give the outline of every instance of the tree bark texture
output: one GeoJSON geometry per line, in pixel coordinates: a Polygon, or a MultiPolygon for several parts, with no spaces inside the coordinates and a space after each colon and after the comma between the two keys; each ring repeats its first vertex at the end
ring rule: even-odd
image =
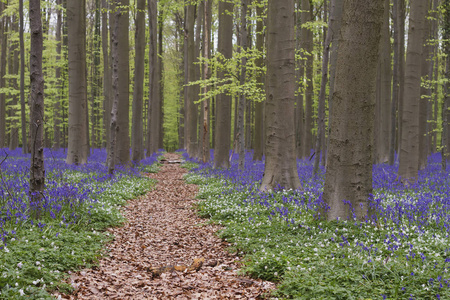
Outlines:
{"type": "Polygon", "coordinates": [[[67,0],[68,47],[69,103],[69,116],[68,149],[66,162],[69,164],[85,164],[87,161],[87,151],[88,145],[86,128],[87,124],[86,113],[87,109],[86,70],[86,22],[84,10],[85,4],[85,0],[67,0]]]}
{"type": "Polygon", "coordinates": [[[19,33],[20,55],[20,95],[21,117],[21,124],[22,146],[22,153],[27,153],[28,149],[26,123],[25,100],[25,55],[24,51],[25,47],[24,42],[24,25],[23,4],[23,0],[19,0],[19,33]]]}
{"type": "Polygon", "coordinates": [[[109,47],[110,43],[108,25],[108,10],[109,8],[107,0],[102,0],[102,14],[101,18],[102,28],[101,35],[102,33],[102,44],[103,66],[103,111],[104,109],[103,118],[104,129],[105,135],[104,134],[105,141],[104,145],[106,148],[109,152],[110,132],[110,121],[112,101],[112,95],[111,91],[112,87],[111,59],[109,51],[109,47]]]}
{"type": "MultiPolygon", "coordinates": [[[[244,170],[245,164],[245,129],[244,118],[246,103],[246,98],[245,91],[241,91],[239,96],[238,123],[238,132],[239,154],[239,158],[238,167],[240,171],[244,170]]],[[[246,54],[247,48],[248,39],[247,24],[247,20],[248,0],[241,0],[241,22],[240,27],[241,37],[241,51],[246,54]]],[[[246,69],[247,59],[244,55],[241,59],[241,64],[240,85],[243,86],[246,81],[246,69]]]]}
{"type": "MultiPolygon", "coordinates": [[[[263,137],[264,135],[264,123],[263,119],[264,115],[264,102],[255,102],[255,111],[254,148],[253,160],[257,161],[261,161],[263,157],[264,141],[263,137]]],[[[259,54],[260,52],[260,57],[258,57],[256,61],[256,66],[261,69],[264,65],[264,63],[262,55],[264,51],[264,34],[263,11],[263,6],[261,0],[257,0],[256,7],[257,20],[256,23],[256,49],[259,54]]],[[[264,77],[262,73],[258,73],[257,78],[257,83],[260,89],[264,89],[264,77]]]]}
{"type": "MultiPolygon", "coordinates": [[[[214,164],[215,168],[229,168],[229,156],[231,133],[231,96],[225,93],[223,93],[217,96],[216,108],[215,141],[214,164]]],[[[232,58],[232,44],[233,22],[232,14],[234,5],[231,3],[224,1],[219,1],[219,21],[218,44],[218,52],[226,59],[232,58]]],[[[226,74],[222,71],[218,71],[218,76],[219,80],[225,78],[226,74]]]]}
{"type": "MultiPolygon", "coordinates": [[[[5,81],[4,77],[6,73],[6,57],[7,49],[6,51],[7,41],[7,36],[6,32],[8,31],[8,26],[7,17],[3,16],[0,20],[0,27],[1,25],[0,32],[1,45],[0,64],[0,88],[5,88],[5,81]]],[[[0,148],[4,148],[6,141],[6,112],[5,93],[0,93],[0,148]]],[[[4,8],[5,4],[0,2],[0,13],[3,13],[4,8]]]]}
{"type": "Polygon", "coordinates": [[[323,199],[329,207],[327,211],[327,220],[333,220],[340,218],[346,219],[354,217],[361,219],[367,215],[368,209],[368,198],[372,190],[373,136],[375,96],[375,85],[378,57],[378,48],[382,23],[384,0],[345,0],[344,5],[340,38],[333,100],[332,120],[328,153],[327,170],[324,188],[323,199]]]}
{"type": "Polygon", "coordinates": [[[301,184],[298,176],[295,147],[295,119],[294,112],[295,90],[295,59],[294,0],[281,0],[279,1],[269,1],[268,6],[267,28],[268,32],[267,51],[266,100],[265,109],[266,130],[265,159],[265,169],[260,190],[265,191],[273,190],[278,185],[286,189],[301,189],[301,184]]]}
{"type": "Polygon", "coordinates": [[[427,1],[415,1],[411,3],[409,23],[407,52],[406,56],[403,109],[402,118],[402,123],[401,148],[399,155],[399,166],[398,177],[406,184],[415,183],[418,177],[419,161],[419,119],[421,91],[420,92],[422,59],[421,58],[423,51],[423,40],[427,1]]]}
{"type": "Polygon", "coordinates": [[[385,0],[384,3],[385,8],[383,18],[383,24],[381,34],[378,70],[380,80],[378,82],[376,108],[376,117],[377,121],[375,125],[376,126],[375,147],[375,163],[387,163],[389,160],[390,123],[391,117],[390,112],[392,75],[391,58],[391,53],[390,30],[389,26],[390,22],[390,0],[385,0]]]}
{"type": "MultiPolygon", "coordinates": [[[[186,88],[186,121],[185,119],[186,132],[187,152],[191,157],[195,157],[197,154],[197,126],[198,116],[197,107],[194,102],[196,97],[195,95],[196,87],[191,85],[186,88]]],[[[187,74],[185,74],[188,83],[193,82],[195,79],[196,68],[194,63],[195,59],[195,18],[196,6],[192,4],[189,4],[186,9],[186,23],[187,45],[187,74]]]]}
{"type": "Polygon", "coordinates": [[[130,144],[129,121],[129,0],[120,0],[116,2],[117,6],[121,6],[121,15],[119,19],[118,37],[118,56],[119,62],[118,67],[119,83],[118,81],[119,99],[117,115],[117,124],[118,128],[117,133],[116,156],[116,163],[123,165],[128,165],[130,161],[130,144]]]}
{"type": "MultiPolygon", "coordinates": [[[[211,36],[212,14],[212,0],[204,0],[203,35],[203,56],[206,60],[203,66],[203,80],[207,80],[211,77],[211,73],[208,61],[211,57],[211,36]]],[[[210,107],[210,99],[205,99],[203,103],[203,120],[202,133],[201,138],[203,139],[202,160],[204,163],[209,162],[210,158],[210,113],[209,115],[210,107]]],[[[209,86],[205,85],[203,92],[206,95],[208,92],[208,87],[209,86]]]]}
{"type": "Polygon", "coordinates": [[[30,208],[33,212],[34,217],[38,220],[41,216],[43,192],[45,187],[44,145],[43,144],[44,122],[44,81],[42,69],[43,37],[41,18],[40,0],[29,0],[29,7],[30,29],[31,34],[30,59],[30,80],[31,90],[30,94],[31,106],[30,126],[31,140],[31,156],[30,179],[29,199],[30,203],[30,208]]]}
{"type": "Polygon", "coordinates": [[[144,158],[143,131],[143,108],[144,86],[144,74],[145,64],[143,64],[145,52],[145,32],[146,28],[145,23],[145,16],[146,0],[137,0],[136,27],[135,39],[136,43],[135,48],[135,59],[134,80],[133,103],[132,111],[133,115],[132,122],[132,162],[138,162],[144,158]]]}

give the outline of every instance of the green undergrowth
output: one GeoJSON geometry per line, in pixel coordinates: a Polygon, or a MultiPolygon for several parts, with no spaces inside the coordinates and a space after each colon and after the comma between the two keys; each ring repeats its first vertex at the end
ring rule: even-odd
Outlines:
{"type": "Polygon", "coordinates": [[[450,266],[448,255],[448,239],[432,229],[428,232],[421,232],[406,228],[400,229],[386,224],[379,226],[342,221],[338,222],[327,222],[316,219],[311,211],[293,203],[283,202],[283,199],[292,199],[292,191],[283,191],[262,199],[267,202],[263,205],[256,190],[228,192],[232,189],[232,183],[216,178],[205,178],[191,172],[185,178],[187,182],[201,185],[197,198],[203,199],[197,206],[199,215],[224,226],[218,235],[232,244],[229,250],[243,256],[244,265],[241,272],[253,277],[276,282],[277,290],[270,296],[280,299],[450,299],[450,293],[447,273],[450,266]],[[396,242],[392,236],[408,235],[408,243],[401,244],[396,242]],[[290,211],[288,219],[275,214],[278,208],[284,208],[290,211]]]}
{"type": "Polygon", "coordinates": [[[82,208],[86,212],[69,223],[57,222],[49,218],[40,221],[46,225],[42,227],[25,224],[15,229],[15,237],[9,240],[6,247],[0,251],[0,299],[53,299],[52,292],[58,290],[65,293],[71,293],[72,287],[62,281],[67,277],[67,271],[72,271],[95,265],[100,257],[107,254],[102,246],[112,239],[104,229],[121,225],[125,221],[119,209],[129,200],[146,193],[155,185],[155,181],[145,177],[124,177],[112,185],[108,182],[100,183],[97,187],[105,189],[102,193],[96,196],[97,202],[87,204],[82,208]]]}

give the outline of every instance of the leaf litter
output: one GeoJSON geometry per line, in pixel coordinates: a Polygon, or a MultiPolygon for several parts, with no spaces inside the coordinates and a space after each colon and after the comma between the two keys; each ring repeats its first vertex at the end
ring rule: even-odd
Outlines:
{"type": "MultiPolygon", "coordinates": [[[[123,227],[107,229],[114,236],[114,240],[106,246],[108,254],[100,259],[98,265],[91,269],[84,269],[69,276],[68,281],[75,290],[71,295],[55,294],[63,299],[264,299],[275,288],[275,284],[267,281],[247,278],[238,275],[240,257],[225,250],[230,245],[215,235],[220,226],[206,223],[204,219],[197,216],[193,207],[196,201],[195,196],[198,189],[196,185],[184,183],[183,176],[187,171],[175,163],[162,165],[158,174],[147,174],[158,181],[154,189],[140,198],[129,201],[123,212],[128,221],[123,227]]],[[[168,161],[179,161],[179,154],[167,153],[164,159],[168,161]]]]}

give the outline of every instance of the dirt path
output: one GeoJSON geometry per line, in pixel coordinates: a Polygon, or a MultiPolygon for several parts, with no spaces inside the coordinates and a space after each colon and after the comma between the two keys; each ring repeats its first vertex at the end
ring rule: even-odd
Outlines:
{"type": "MultiPolygon", "coordinates": [[[[100,260],[98,267],[83,270],[71,276],[71,284],[77,287],[74,295],[65,297],[72,299],[258,299],[275,286],[271,283],[237,276],[237,265],[238,257],[229,253],[224,249],[229,245],[215,236],[218,226],[206,225],[207,220],[197,217],[192,207],[195,202],[196,186],[186,184],[182,178],[186,171],[177,164],[165,164],[158,173],[149,175],[159,181],[155,189],[139,199],[130,201],[124,210],[128,222],[122,228],[109,229],[115,236],[114,241],[108,245],[109,255],[100,260]],[[197,270],[176,271],[170,266],[178,266],[177,269],[184,269],[183,265],[197,270]],[[195,259],[204,259],[204,264],[200,267],[201,263],[191,265],[195,259]]],[[[166,154],[166,159],[171,160],[179,158],[178,154],[166,154]]]]}

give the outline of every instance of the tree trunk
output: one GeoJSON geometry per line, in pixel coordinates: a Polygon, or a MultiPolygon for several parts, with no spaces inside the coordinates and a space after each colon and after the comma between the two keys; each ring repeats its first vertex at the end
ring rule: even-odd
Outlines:
{"type": "Polygon", "coordinates": [[[303,136],[302,141],[302,158],[309,158],[311,154],[311,150],[313,147],[313,139],[312,135],[313,123],[313,96],[314,92],[313,85],[313,35],[312,30],[304,25],[312,20],[312,5],[310,0],[302,0],[301,7],[302,10],[301,15],[302,26],[301,33],[301,42],[303,49],[302,57],[305,62],[305,77],[303,81],[305,84],[305,100],[304,113],[305,119],[303,136]]]}
{"type": "Polygon", "coordinates": [[[86,21],[84,12],[85,0],[67,0],[68,37],[69,93],[69,117],[68,150],[66,162],[69,164],[85,164],[87,161],[87,150],[88,146],[86,124],[87,126],[86,113],[87,108],[86,73],[86,21]]]}
{"type": "Polygon", "coordinates": [[[118,37],[118,57],[119,59],[118,70],[119,82],[118,80],[119,98],[117,117],[117,127],[116,162],[122,165],[128,165],[130,161],[130,147],[129,124],[129,0],[120,0],[116,2],[118,6],[121,6],[121,15],[119,19],[118,37]]]}
{"type": "Polygon", "coordinates": [[[30,63],[30,79],[31,91],[30,95],[31,103],[31,117],[30,122],[31,144],[30,190],[29,188],[29,194],[30,208],[36,219],[40,219],[41,216],[43,192],[45,187],[45,175],[43,142],[44,122],[44,81],[42,69],[43,35],[41,20],[40,0],[29,0],[29,7],[30,29],[31,34],[30,63]]]}
{"type": "MultiPolygon", "coordinates": [[[[259,101],[255,103],[255,139],[253,161],[261,161],[263,157],[264,143],[264,138],[263,140],[264,132],[264,123],[263,119],[264,115],[264,102],[259,102],[259,101]]],[[[257,16],[256,27],[256,51],[261,54],[257,59],[255,63],[257,68],[263,68],[264,62],[262,55],[264,52],[264,29],[262,0],[256,0],[256,12],[257,16]]],[[[259,88],[264,89],[264,77],[262,72],[258,72],[257,77],[257,83],[259,88]]]]}
{"type": "Polygon", "coordinates": [[[165,13],[163,10],[163,4],[159,12],[158,21],[158,82],[159,100],[160,106],[159,104],[160,112],[158,129],[159,127],[159,133],[158,138],[159,136],[158,148],[160,149],[164,148],[163,142],[164,138],[164,87],[163,72],[164,68],[163,55],[163,36],[164,22],[163,17],[165,13]]]}
{"type": "MultiPolygon", "coordinates": [[[[0,20],[0,27],[1,25],[0,32],[1,45],[0,64],[0,88],[5,88],[5,81],[4,77],[6,73],[6,57],[7,49],[6,51],[7,41],[7,36],[6,32],[8,31],[8,26],[7,17],[3,16],[0,20]]],[[[0,93],[0,148],[3,148],[5,146],[6,138],[6,110],[5,97],[5,93],[0,93]]],[[[0,16],[3,12],[5,4],[0,2],[0,16]]]]}
{"type": "Polygon", "coordinates": [[[268,35],[267,48],[266,103],[265,108],[266,130],[266,148],[265,170],[260,189],[262,191],[272,190],[279,185],[286,189],[301,189],[301,184],[298,176],[295,149],[295,124],[294,120],[295,82],[295,57],[294,0],[280,0],[276,1],[269,1],[268,8],[268,35]]]}
{"type": "Polygon", "coordinates": [[[404,47],[400,43],[400,38],[398,33],[399,25],[398,26],[399,18],[399,2],[404,0],[394,0],[393,7],[393,14],[392,18],[394,31],[393,36],[394,43],[393,44],[393,75],[392,96],[390,116],[391,120],[390,126],[389,153],[389,165],[394,165],[395,159],[395,151],[397,132],[397,114],[399,98],[399,92],[400,88],[399,84],[400,72],[400,60],[399,56],[400,52],[400,47],[404,47]]]}
{"type": "MultiPolygon", "coordinates": [[[[447,81],[444,86],[444,98],[442,102],[442,129],[441,144],[442,164],[442,168],[445,172],[450,161],[450,127],[449,129],[450,121],[450,85],[447,81]]],[[[443,30],[444,38],[444,53],[446,54],[445,63],[445,78],[450,78],[450,0],[443,0],[444,16],[444,26],[443,30]]]]}
{"type": "Polygon", "coordinates": [[[421,58],[423,50],[423,39],[426,11],[426,1],[416,1],[411,3],[409,24],[408,41],[406,59],[403,108],[402,121],[401,149],[399,157],[399,166],[398,177],[406,184],[410,184],[416,182],[418,176],[419,160],[419,108],[421,93],[420,94],[421,76],[421,58]]]}
{"type": "MultiPolygon", "coordinates": [[[[212,13],[212,0],[204,0],[204,4],[203,31],[203,57],[206,59],[203,65],[203,80],[208,80],[211,76],[211,74],[208,61],[211,57],[211,53],[210,49],[211,43],[211,35],[212,13]]],[[[202,133],[201,138],[203,139],[202,160],[204,163],[209,162],[210,158],[210,133],[209,118],[210,100],[206,98],[203,102],[203,120],[202,133]]],[[[203,92],[206,95],[208,92],[208,87],[209,86],[205,85],[203,92]]]]}
{"type": "MultiPolygon", "coordinates": [[[[241,0],[241,25],[240,23],[241,52],[244,54],[241,59],[241,66],[240,83],[241,87],[245,84],[246,80],[246,70],[247,60],[246,56],[248,39],[247,26],[247,20],[248,0],[241,0]]],[[[244,118],[246,103],[246,98],[245,91],[241,90],[239,99],[238,120],[238,132],[239,154],[239,161],[238,166],[239,170],[243,171],[245,166],[245,131],[244,118]]]]}
{"type": "MultiPolygon", "coordinates": [[[[200,47],[201,43],[202,32],[202,28],[204,12],[204,2],[200,1],[197,5],[195,32],[194,60],[195,70],[195,74],[194,81],[199,81],[202,77],[202,71],[200,61],[201,51],[200,47]]],[[[200,158],[202,157],[203,146],[202,129],[202,125],[204,117],[204,113],[203,109],[199,109],[200,104],[198,104],[200,92],[200,85],[194,85],[194,97],[195,109],[197,118],[196,119],[197,123],[196,125],[197,135],[196,133],[197,141],[197,145],[196,150],[195,157],[200,158]]],[[[201,104],[203,105],[203,101],[201,104]]]]}
{"type": "Polygon", "coordinates": [[[330,74],[329,85],[328,108],[329,113],[328,122],[328,127],[327,152],[329,147],[329,134],[331,130],[333,104],[332,100],[333,98],[336,74],[336,69],[338,53],[338,48],[340,36],[339,35],[341,24],[342,17],[343,5],[344,0],[333,0],[330,4],[330,12],[334,12],[330,16],[330,26],[329,30],[332,32],[332,36],[330,52],[330,68],[329,72],[330,74]]]}
{"type": "Polygon", "coordinates": [[[149,145],[147,149],[147,157],[158,151],[159,141],[160,110],[159,78],[157,48],[157,19],[158,15],[157,10],[157,4],[156,0],[149,0],[148,6],[149,12],[150,41],[149,50],[149,97],[149,145]]]}
{"type": "MultiPolygon", "coordinates": [[[[214,164],[215,168],[229,168],[229,157],[231,128],[231,96],[226,93],[222,93],[217,96],[216,109],[216,119],[215,128],[220,128],[220,130],[215,130],[215,143],[214,164]]],[[[219,21],[218,44],[218,51],[226,59],[232,58],[232,47],[233,19],[232,13],[234,5],[228,2],[220,0],[219,3],[219,21]]],[[[219,80],[223,80],[226,75],[223,71],[218,71],[218,76],[219,80]]]]}
{"type": "MultiPolygon", "coordinates": [[[[185,138],[186,140],[187,152],[191,157],[195,157],[197,154],[197,107],[194,102],[196,97],[195,96],[196,88],[191,85],[186,88],[185,102],[186,106],[186,120],[185,118],[186,134],[185,138]]],[[[185,75],[187,79],[187,84],[195,80],[196,68],[194,64],[195,58],[195,33],[194,31],[196,6],[193,4],[189,4],[186,9],[186,18],[187,50],[187,72],[185,75]]]]}
{"type": "Polygon", "coordinates": [[[136,19],[135,48],[135,58],[134,81],[133,104],[132,133],[132,162],[138,162],[144,158],[143,133],[143,107],[144,85],[144,78],[145,64],[143,63],[144,59],[145,45],[145,32],[146,28],[145,23],[145,16],[146,0],[138,0],[137,5],[136,19]]]}
{"type": "Polygon", "coordinates": [[[110,146],[110,127],[111,119],[110,121],[111,113],[111,102],[112,95],[111,90],[112,86],[111,79],[112,81],[111,64],[111,58],[108,50],[110,42],[109,38],[108,25],[108,9],[109,9],[107,0],[102,0],[102,15],[101,19],[102,25],[102,44],[103,66],[103,109],[104,111],[103,116],[103,120],[105,136],[105,141],[104,145],[109,152],[110,146]]]}
{"type": "Polygon", "coordinates": [[[397,21],[397,27],[394,29],[399,40],[399,61],[398,72],[399,76],[398,81],[399,88],[398,97],[398,118],[397,141],[397,150],[399,157],[400,155],[402,138],[403,120],[403,113],[405,85],[405,25],[406,9],[406,5],[404,0],[396,0],[398,4],[397,21]]]}
{"type": "Polygon", "coordinates": [[[375,125],[376,127],[375,134],[376,132],[375,141],[375,163],[387,163],[389,160],[389,144],[390,124],[391,82],[392,73],[391,70],[391,54],[390,31],[389,27],[390,21],[390,0],[385,0],[384,2],[385,7],[383,19],[383,25],[382,27],[379,54],[379,60],[378,69],[380,81],[378,82],[379,86],[377,90],[376,114],[378,121],[375,125]]]}
{"type": "Polygon", "coordinates": [[[333,99],[333,110],[327,166],[323,197],[324,202],[328,204],[327,219],[331,220],[352,218],[363,219],[368,213],[368,198],[372,190],[373,129],[375,86],[380,36],[380,32],[383,22],[383,14],[384,0],[345,0],[344,7],[346,8],[343,17],[340,35],[339,50],[333,99]]]}
{"type": "Polygon", "coordinates": [[[120,6],[114,14],[114,27],[112,31],[111,39],[112,75],[112,91],[113,99],[111,111],[110,136],[110,142],[109,144],[110,148],[108,152],[107,162],[109,174],[113,174],[115,169],[116,159],[116,152],[117,134],[119,130],[117,121],[120,97],[119,82],[120,78],[119,71],[119,28],[121,21],[120,19],[123,17],[120,6]]]}
{"type": "Polygon", "coordinates": [[[27,141],[26,122],[25,99],[25,59],[24,48],[25,50],[24,41],[24,34],[23,36],[24,28],[23,2],[23,0],[19,0],[19,33],[20,55],[20,94],[21,116],[21,122],[22,144],[22,153],[28,153],[27,141]]]}

